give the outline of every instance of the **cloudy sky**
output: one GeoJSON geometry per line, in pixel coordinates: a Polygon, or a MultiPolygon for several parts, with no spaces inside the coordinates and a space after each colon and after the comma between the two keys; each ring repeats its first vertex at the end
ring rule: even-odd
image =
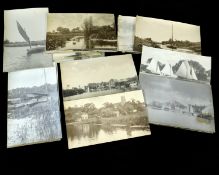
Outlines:
{"type": "Polygon", "coordinates": [[[172,24],[173,26],[173,39],[176,40],[187,40],[193,42],[200,42],[200,27],[194,25],[177,22],[173,22],[173,21],[159,19],[144,17],[137,16],[136,21],[136,33],[135,35],[142,38],[153,38],[151,39],[158,42],[165,41],[166,41],[172,38],[172,24]]]}
{"type": "Polygon", "coordinates": [[[176,100],[184,104],[207,105],[212,104],[212,99],[211,88],[209,85],[205,84],[189,82],[179,80],[175,80],[170,78],[160,77],[152,75],[143,75],[141,74],[140,78],[140,82],[142,87],[145,92],[147,103],[149,103],[153,101],[168,102],[173,101],[171,100],[176,100]]]}
{"type": "Polygon", "coordinates": [[[57,83],[57,77],[56,68],[54,67],[49,67],[51,68],[46,68],[32,69],[19,71],[15,72],[10,72],[8,75],[8,88],[9,90],[18,88],[27,87],[40,86],[46,83],[45,82],[45,81],[50,84],[53,84],[57,83]],[[45,73],[44,70],[44,69],[45,69],[45,73]]]}
{"type": "Polygon", "coordinates": [[[88,17],[92,16],[93,21],[93,25],[101,26],[104,25],[110,25],[114,24],[114,15],[112,14],[101,14],[83,13],[49,13],[48,16],[48,26],[47,31],[52,32],[52,31],[57,29],[57,27],[61,27],[68,28],[71,30],[73,28],[80,27],[80,29],[83,25],[84,19],[88,18],[88,17]]]}
{"type": "Polygon", "coordinates": [[[142,90],[139,90],[135,91],[127,92],[115,94],[102,96],[90,98],[77,100],[67,101],[64,102],[64,106],[66,110],[67,108],[77,106],[82,106],[87,103],[94,103],[97,108],[103,107],[103,104],[107,102],[112,103],[117,103],[121,102],[121,97],[124,96],[125,96],[126,101],[129,101],[133,99],[137,100],[141,102],[144,102],[144,98],[143,95],[142,90]]]}
{"type": "Polygon", "coordinates": [[[4,10],[4,40],[8,39],[8,40],[12,42],[19,41],[24,41],[23,37],[20,34],[17,28],[17,24],[16,21],[18,21],[25,30],[28,35],[29,36],[31,41],[44,40],[46,39],[46,25],[48,10],[48,8],[33,8],[29,9],[9,10],[4,10]]]}
{"type": "Polygon", "coordinates": [[[192,54],[179,52],[162,49],[153,48],[145,46],[143,46],[142,58],[141,60],[142,64],[145,64],[149,58],[154,58],[158,60],[163,63],[168,63],[172,65],[173,67],[178,61],[183,60],[191,60],[199,62],[206,70],[210,70],[211,68],[211,57],[203,56],[192,54]]]}
{"type": "Polygon", "coordinates": [[[118,55],[120,56],[115,56],[103,57],[88,59],[70,62],[64,62],[60,64],[61,70],[62,83],[64,90],[69,84],[71,88],[72,87],[76,87],[80,86],[82,87],[88,84],[89,83],[99,83],[103,81],[108,81],[113,78],[114,79],[121,79],[135,76],[137,75],[133,61],[131,55],[118,55]]]}

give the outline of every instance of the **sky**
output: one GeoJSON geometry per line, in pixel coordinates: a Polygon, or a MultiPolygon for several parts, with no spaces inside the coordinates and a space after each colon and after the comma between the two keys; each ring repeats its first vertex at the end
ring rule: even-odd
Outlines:
{"type": "Polygon", "coordinates": [[[188,40],[192,42],[200,42],[200,27],[194,25],[177,22],[166,20],[152,18],[137,16],[136,21],[136,33],[135,35],[142,38],[152,38],[153,41],[161,42],[162,41],[166,41],[172,38],[172,23],[173,25],[173,39],[176,40],[188,40]]]}
{"type": "Polygon", "coordinates": [[[64,90],[69,84],[71,88],[72,87],[78,87],[80,84],[81,88],[89,83],[99,83],[103,81],[108,81],[113,78],[114,79],[121,79],[130,77],[137,76],[133,60],[132,61],[132,57],[129,53],[129,55],[123,55],[104,57],[95,58],[76,61],[76,60],[72,62],[64,62],[60,64],[61,70],[62,83],[64,90]]]}
{"type": "Polygon", "coordinates": [[[52,32],[52,31],[57,29],[57,27],[62,27],[71,29],[73,28],[80,27],[80,29],[83,25],[84,19],[90,16],[92,16],[93,21],[93,25],[101,26],[102,25],[110,25],[114,24],[114,15],[112,14],[101,14],[83,13],[49,13],[48,18],[48,26],[47,31],[52,32]]]}
{"type": "Polygon", "coordinates": [[[16,21],[18,21],[25,30],[28,35],[29,36],[31,41],[44,40],[46,39],[46,28],[47,28],[46,24],[47,18],[48,8],[32,8],[30,9],[8,10],[4,10],[4,40],[8,39],[8,40],[12,42],[19,41],[25,41],[18,31],[16,21]]]}
{"type": "Polygon", "coordinates": [[[125,96],[126,101],[129,101],[133,99],[137,100],[141,102],[144,102],[144,98],[143,95],[142,90],[136,90],[138,91],[134,91],[128,92],[120,93],[109,95],[102,96],[90,98],[77,100],[68,101],[64,101],[64,105],[65,109],[69,108],[70,107],[79,106],[77,107],[82,106],[87,103],[94,103],[97,108],[103,107],[103,104],[107,102],[110,103],[117,103],[121,102],[121,97],[124,96],[125,96]]]}
{"type": "Polygon", "coordinates": [[[8,75],[8,90],[25,87],[41,86],[41,85],[45,84],[45,81],[50,84],[54,84],[57,83],[57,78],[56,67],[49,67],[51,68],[46,68],[33,69],[25,70],[14,72],[10,72],[8,75]],[[44,70],[45,69],[45,73],[44,75],[44,70]]]}
{"type": "Polygon", "coordinates": [[[211,88],[210,86],[206,84],[196,83],[178,80],[175,80],[170,78],[158,77],[159,76],[141,74],[140,78],[140,82],[142,87],[145,92],[146,98],[148,100],[147,103],[149,103],[153,101],[167,102],[172,100],[176,100],[184,104],[185,104],[207,105],[212,104],[212,97],[211,88]]]}
{"type": "Polygon", "coordinates": [[[145,64],[149,58],[154,58],[158,60],[163,63],[168,63],[172,65],[173,67],[178,61],[183,60],[191,60],[199,62],[207,71],[211,69],[211,57],[203,56],[194,54],[186,53],[179,52],[162,49],[153,48],[145,46],[143,46],[142,58],[141,60],[142,64],[145,64]]]}

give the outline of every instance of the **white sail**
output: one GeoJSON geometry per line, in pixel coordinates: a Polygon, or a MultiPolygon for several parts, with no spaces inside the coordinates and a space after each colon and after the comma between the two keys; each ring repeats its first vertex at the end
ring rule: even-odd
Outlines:
{"type": "Polygon", "coordinates": [[[184,62],[187,68],[187,79],[193,79],[192,74],[192,68],[189,64],[187,60],[185,61],[184,62]]]}
{"type": "Polygon", "coordinates": [[[192,66],[191,70],[192,69],[191,73],[192,71],[192,77],[194,80],[198,80],[195,72],[192,66]]]}
{"type": "Polygon", "coordinates": [[[161,73],[166,76],[175,76],[173,75],[172,66],[171,65],[167,63],[167,65],[166,63],[164,67],[161,72],[161,73]]]}
{"type": "Polygon", "coordinates": [[[151,70],[151,73],[157,74],[161,74],[161,73],[157,60],[154,59],[153,58],[147,68],[150,72],[151,70]]]}
{"type": "Polygon", "coordinates": [[[182,62],[179,68],[176,73],[176,75],[183,78],[197,80],[197,77],[194,70],[192,66],[190,66],[187,60],[186,60],[182,61],[182,62]]]}
{"type": "Polygon", "coordinates": [[[187,78],[187,67],[185,63],[184,64],[184,60],[179,67],[176,73],[176,74],[178,77],[187,78]]]}

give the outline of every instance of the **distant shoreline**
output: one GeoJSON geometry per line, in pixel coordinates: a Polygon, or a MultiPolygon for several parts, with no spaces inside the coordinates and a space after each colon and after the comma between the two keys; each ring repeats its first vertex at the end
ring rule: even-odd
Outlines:
{"type": "MultiPolygon", "coordinates": [[[[25,42],[13,42],[5,43],[5,40],[4,43],[4,47],[24,47],[29,46],[29,43],[25,42]]],[[[46,45],[46,41],[44,40],[40,40],[42,41],[31,41],[31,45],[34,46],[40,45],[45,46],[46,45]]]]}

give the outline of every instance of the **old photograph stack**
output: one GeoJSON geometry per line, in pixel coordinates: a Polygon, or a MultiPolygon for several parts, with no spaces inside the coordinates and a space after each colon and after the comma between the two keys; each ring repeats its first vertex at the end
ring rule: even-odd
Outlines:
{"type": "Polygon", "coordinates": [[[46,50],[46,42],[47,20],[48,8],[32,8],[28,9],[6,10],[4,12],[4,39],[3,72],[8,72],[8,93],[7,126],[7,146],[8,148],[52,141],[60,140],[62,137],[60,117],[58,83],[58,77],[56,65],[53,64],[52,55],[45,52],[46,50]]]}
{"type": "Polygon", "coordinates": [[[67,127],[68,145],[69,148],[73,148],[97,144],[107,142],[130,138],[142,136],[146,135],[150,135],[147,113],[145,106],[143,94],[139,87],[138,79],[133,60],[131,55],[120,55],[116,56],[112,56],[88,59],[78,60],[70,62],[64,62],[60,63],[64,103],[65,118],[67,127]]]}
{"type": "Polygon", "coordinates": [[[166,50],[143,46],[143,49],[141,61],[140,73],[139,77],[141,86],[144,91],[144,95],[148,112],[149,120],[151,123],[170,126],[211,133],[215,132],[213,101],[210,83],[211,75],[211,57],[197,55],[166,50]]]}
{"type": "Polygon", "coordinates": [[[31,8],[27,9],[4,10],[3,72],[8,72],[7,147],[13,147],[60,140],[62,137],[60,117],[61,118],[59,98],[58,70],[60,65],[61,75],[62,91],[69,149],[148,135],[151,135],[149,123],[187,129],[209,133],[215,133],[213,100],[211,89],[211,57],[201,55],[201,41],[200,26],[167,20],[138,16],[125,16],[106,13],[49,13],[48,8],[31,8]],[[134,62],[131,54],[123,53],[141,54],[141,64],[138,78],[136,70],[139,59],[134,62]],[[115,54],[118,50],[122,55],[115,54]]]}

